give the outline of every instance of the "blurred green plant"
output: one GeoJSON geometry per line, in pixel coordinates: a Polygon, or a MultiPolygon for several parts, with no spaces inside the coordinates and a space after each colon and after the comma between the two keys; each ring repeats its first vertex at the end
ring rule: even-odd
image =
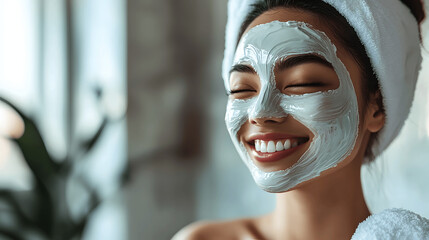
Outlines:
{"type": "Polygon", "coordinates": [[[79,159],[90,152],[96,144],[110,120],[105,115],[101,125],[92,137],[79,143],[77,149],[73,151],[63,159],[54,159],[48,152],[40,132],[34,121],[6,99],[0,97],[0,101],[4,102],[16,111],[24,121],[25,129],[24,133],[19,139],[10,139],[18,146],[22,153],[23,157],[35,179],[34,187],[29,191],[0,190],[0,238],[19,240],[34,239],[66,240],[71,239],[81,239],[92,214],[102,201],[102,199],[96,188],[87,182],[81,181],[88,193],[89,199],[87,203],[87,212],[77,219],[71,215],[71,211],[66,199],[67,183],[72,176],[73,165],[79,159]]]}

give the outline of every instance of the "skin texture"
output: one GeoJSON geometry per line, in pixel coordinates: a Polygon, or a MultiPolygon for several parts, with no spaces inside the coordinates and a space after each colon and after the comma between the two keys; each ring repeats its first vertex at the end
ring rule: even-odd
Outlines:
{"type": "MultiPolygon", "coordinates": [[[[286,192],[276,194],[276,206],[274,212],[259,217],[220,222],[200,222],[189,225],[180,231],[173,239],[262,239],[350,239],[360,222],[366,219],[370,214],[364,199],[360,178],[360,170],[369,138],[371,132],[377,132],[383,127],[384,117],[374,99],[378,96],[373,96],[367,105],[363,104],[362,82],[360,69],[354,59],[334,37],[322,19],[315,15],[301,10],[294,9],[278,8],[264,13],[252,22],[246,31],[257,25],[266,23],[276,20],[284,22],[294,20],[308,23],[316,29],[325,32],[337,48],[337,55],[344,64],[349,72],[356,92],[359,108],[359,131],[355,146],[351,154],[343,161],[335,167],[325,171],[318,177],[300,184],[286,192]]],[[[338,88],[338,79],[332,69],[319,63],[314,62],[301,64],[281,71],[275,71],[277,86],[286,94],[299,94],[338,88]],[[309,79],[315,74],[322,76],[326,84],[322,86],[282,88],[295,81],[309,79]]],[[[284,169],[295,163],[308,147],[312,137],[311,131],[291,117],[273,118],[251,119],[243,125],[238,134],[238,138],[245,139],[252,134],[272,132],[294,134],[298,136],[309,136],[310,140],[302,146],[300,150],[280,161],[265,163],[254,161],[257,166],[265,171],[284,169]]],[[[257,91],[247,91],[231,95],[232,98],[249,98],[258,92],[258,76],[252,73],[232,72],[231,77],[231,89],[253,89],[257,91]]]]}

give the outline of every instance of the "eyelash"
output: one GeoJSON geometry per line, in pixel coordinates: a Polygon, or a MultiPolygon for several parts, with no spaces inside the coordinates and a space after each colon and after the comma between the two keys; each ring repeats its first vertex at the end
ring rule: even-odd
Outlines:
{"type": "Polygon", "coordinates": [[[317,87],[324,86],[324,84],[319,82],[314,82],[316,83],[307,83],[299,84],[289,85],[285,87],[285,89],[291,87],[317,87]]]}
{"type": "Polygon", "coordinates": [[[256,90],[246,89],[241,89],[239,90],[232,90],[228,92],[228,95],[239,93],[244,92],[256,92],[256,90]]]}
{"type": "MultiPolygon", "coordinates": [[[[314,82],[316,83],[309,83],[299,84],[289,85],[285,87],[285,89],[291,87],[319,87],[324,85],[325,84],[318,82],[314,82]]],[[[242,89],[238,90],[232,90],[227,92],[227,94],[228,96],[234,94],[244,92],[256,92],[256,90],[246,89],[242,89]]]]}

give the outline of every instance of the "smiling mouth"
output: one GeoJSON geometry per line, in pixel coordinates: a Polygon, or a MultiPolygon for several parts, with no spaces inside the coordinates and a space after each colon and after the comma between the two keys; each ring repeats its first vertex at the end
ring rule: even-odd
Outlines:
{"type": "Polygon", "coordinates": [[[296,150],[300,149],[302,145],[309,141],[309,137],[292,137],[294,138],[268,140],[256,139],[248,142],[251,149],[250,155],[256,160],[260,162],[272,162],[277,161],[286,157],[290,155],[296,151],[296,150]]]}

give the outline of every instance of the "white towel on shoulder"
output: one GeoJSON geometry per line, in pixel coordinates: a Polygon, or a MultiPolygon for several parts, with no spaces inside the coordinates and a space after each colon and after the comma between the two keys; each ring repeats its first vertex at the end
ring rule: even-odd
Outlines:
{"type": "Polygon", "coordinates": [[[360,224],[353,235],[352,240],[429,240],[429,220],[413,212],[402,209],[388,209],[376,214],[372,215],[360,224]]]}

